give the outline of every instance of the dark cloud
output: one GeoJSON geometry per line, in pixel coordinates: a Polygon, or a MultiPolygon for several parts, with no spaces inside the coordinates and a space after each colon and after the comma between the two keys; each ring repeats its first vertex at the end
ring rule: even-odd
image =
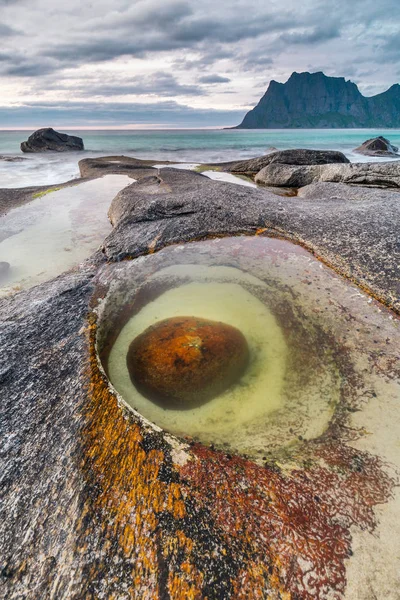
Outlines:
{"type": "Polygon", "coordinates": [[[31,127],[45,126],[50,123],[55,123],[65,125],[88,126],[100,123],[107,126],[116,126],[130,124],[137,125],[156,124],[162,126],[174,125],[179,127],[208,126],[229,126],[237,124],[244,115],[246,110],[227,110],[197,109],[171,101],[166,101],[152,104],[128,103],[121,103],[71,102],[67,103],[45,102],[32,102],[28,105],[17,107],[0,107],[0,126],[9,126],[10,122],[17,126],[25,125],[31,127]]]}
{"type": "MultiPolygon", "coordinates": [[[[91,78],[87,77],[73,82],[60,78],[47,78],[45,85],[47,90],[64,91],[68,91],[75,95],[86,97],[106,97],[131,95],[142,96],[168,97],[173,98],[177,96],[203,96],[207,95],[206,89],[199,85],[187,85],[179,83],[174,75],[162,72],[156,72],[149,75],[134,76],[128,79],[121,76],[118,78],[107,78],[106,83],[100,78],[91,78]]],[[[42,92],[42,85],[43,79],[32,86],[31,91],[36,95],[42,92]]]]}
{"type": "Polygon", "coordinates": [[[217,74],[212,74],[204,76],[203,76],[199,78],[199,82],[204,84],[208,84],[227,83],[231,81],[231,79],[230,78],[224,77],[217,74]]]}
{"type": "Polygon", "coordinates": [[[340,37],[340,26],[333,24],[328,24],[301,32],[287,33],[280,36],[279,40],[285,44],[298,45],[296,44],[312,45],[321,43],[340,37]]]}
{"type": "Polygon", "coordinates": [[[162,97],[187,96],[198,96],[205,95],[206,91],[202,87],[194,85],[184,85],[179,83],[173,75],[167,73],[157,72],[149,76],[138,76],[133,78],[129,84],[122,83],[115,80],[111,83],[90,85],[86,84],[80,91],[85,95],[111,96],[124,95],[152,95],[162,97]]]}
{"type": "Polygon", "coordinates": [[[17,35],[20,34],[18,30],[6,24],[4,24],[0,23],[0,36],[5,37],[17,35]]]}
{"type": "MultiPolygon", "coordinates": [[[[195,105],[225,105],[229,101],[233,107],[255,102],[255,90],[265,90],[270,79],[285,81],[292,71],[315,71],[321,68],[329,75],[352,77],[365,90],[382,91],[398,78],[400,0],[352,0],[350,7],[347,0],[304,0],[300,3],[295,0],[231,0],[229,6],[209,0],[100,0],[95,3],[75,0],[57,4],[52,0],[0,0],[2,48],[0,54],[0,77],[8,88],[18,85],[18,91],[10,103],[21,101],[21,89],[36,97],[72,97],[82,104],[82,115],[91,118],[87,111],[88,98],[97,98],[96,118],[110,119],[110,98],[131,95],[148,97],[150,102],[158,98],[183,98],[186,104],[191,96],[195,105]],[[228,91],[224,86],[217,83],[230,83],[228,91]]],[[[200,113],[193,108],[189,121],[195,113],[202,123],[209,114],[210,122],[226,113],[220,111],[200,113]]],[[[174,111],[167,113],[165,102],[149,105],[149,115],[162,113],[177,117],[174,111]]],[[[54,105],[40,108],[31,104],[36,119],[39,110],[57,111],[54,105]]],[[[129,120],[129,110],[120,108],[118,114],[129,120]]],[[[186,118],[190,107],[176,106],[186,118]]],[[[62,115],[69,118],[73,110],[64,106],[62,115]]],[[[144,105],[140,105],[138,114],[144,114],[144,105]]],[[[26,106],[21,113],[27,118],[28,110],[26,106]]],[[[78,107],[74,105],[75,117],[79,117],[78,107]]]]}

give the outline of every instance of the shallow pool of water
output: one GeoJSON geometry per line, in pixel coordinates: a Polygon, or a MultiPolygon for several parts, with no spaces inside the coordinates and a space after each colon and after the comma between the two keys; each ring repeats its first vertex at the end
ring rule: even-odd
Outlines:
{"type": "Polygon", "coordinates": [[[330,289],[332,274],[302,249],[287,242],[262,238],[245,238],[241,237],[193,243],[165,249],[156,254],[127,263],[107,267],[114,275],[106,300],[101,304],[98,334],[98,351],[105,371],[114,387],[126,403],[149,421],[175,435],[189,437],[233,453],[237,452],[259,460],[266,452],[284,448],[301,440],[318,438],[328,429],[343,398],[343,391],[351,373],[351,363],[342,351],[341,340],[334,335],[335,319],[330,289]],[[245,336],[250,350],[249,365],[241,378],[225,391],[202,405],[191,409],[165,408],[142,395],[131,381],[126,360],[130,343],[149,327],[162,320],[177,316],[202,318],[234,326],[245,336]]]}
{"type": "Polygon", "coordinates": [[[77,265],[88,257],[96,250],[112,228],[107,216],[108,209],[113,199],[121,189],[131,184],[135,180],[123,175],[107,175],[103,177],[50,192],[38,197],[31,202],[11,211],[0,220],[0,261],[9,263],[9,270],[0,282],[0,297],[32,286],[48,280],[77,265]]]}

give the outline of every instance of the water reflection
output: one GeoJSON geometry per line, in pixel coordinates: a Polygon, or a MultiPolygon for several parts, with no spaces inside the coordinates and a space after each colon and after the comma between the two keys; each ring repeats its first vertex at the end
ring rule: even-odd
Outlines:
{"type": "Polygon", "coordinates": [[[9,263],[9,268],[0,281],[0,297],[21,289],[25,289],[54,277],[83,261],[99,246],[111,229],[107,214],[108,209],[112,200],[120,190],[133,182],[129,177],[121,175],[107,175],[102,178],[53,191],[35,199],[30,203],[12,210],[0,220],[0,262],[9,263]]]}

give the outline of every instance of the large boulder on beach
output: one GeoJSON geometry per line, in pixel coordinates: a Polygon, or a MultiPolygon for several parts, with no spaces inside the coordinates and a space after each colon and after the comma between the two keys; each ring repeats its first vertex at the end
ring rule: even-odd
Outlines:
{"type": "Polygon", "coordinates": [[[398,153],[398,147],[392,145],[388,139],[382,136],[381,136],[367,140],[353,151],[363,155],[372,156],[380,156],[385,157],[396,156],[400,156],[398,153]]]}
{"type": "Polygon", "coordinates": [[[311,150],[309,149],[288,149],[290,150],[279,151],[270,153],[264,156],[231,164],[227,167],[226,171],[237,173],[256,174],[263,168],[271,164],[277,163],[289,165],[316,165],[336,163],[342,164],[350,162],[345,155],[338,151],[311,150]]]}
{"type": "Polygon", "coordinates": [[[394,188],[400,188],[400,162],[388,162],[386,163],[359,163],[297,166],[274,163],[263,168],[255,177],[256,183],[267,186],[292,187],[299,188],[317,182],[331,182],[394,188]]]}
{"type": "Polygon", "coordinates": [[[80,151],[84,150],[84,146],[82,138],[58,132],[51,128],[45,128],[35,131],[28,139],[28,140],[21,143],[21,150],[26,153],[47,152],[55,152],[80,151]]]}

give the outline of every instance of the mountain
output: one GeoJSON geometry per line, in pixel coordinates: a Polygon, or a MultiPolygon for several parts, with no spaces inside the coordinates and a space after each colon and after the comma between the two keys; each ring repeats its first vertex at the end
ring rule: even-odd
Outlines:
{"type": "Polygon", "coordinates": [[[266,92],[255,108],[248,112],[241,123],[236,128],[250,129],[259,128],[400,128],[400,85],[396,84],[383,93],[368,98],[361,94],[356,84],[341,77],[328,77],[323,72],[311,73],[307,72],[301,73],[294,72],[285,84],[272,80],[266,92]]]}

